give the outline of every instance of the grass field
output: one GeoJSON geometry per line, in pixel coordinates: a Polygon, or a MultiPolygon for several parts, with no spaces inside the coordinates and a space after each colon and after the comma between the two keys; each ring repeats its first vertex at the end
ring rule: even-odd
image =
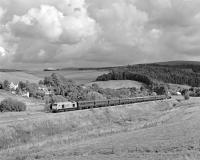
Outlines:
{"type": "Polygon", "coordinates": [[[71,160],[78,159],[83,160],[87,159],[97,160],[101,159],[106,160],[130,160],[134,159],[143,160],[169,160],[174,159],[178,160],[199,159],[200,141],[199,135],[200,133],[200,110],[199,108],[200,98],[193,98],[188,101],[184,101],[181,97],[177,102],[176,98],[169,100],[153,102],[149,102],[104,108],[72,112],[59,113],[55,114],[43,113],[35,119],[33,114],[29,120],[23,121],[18,121],[3,125],[0,125],[0,159],[5,160],[47,160],[51,159],[62,160],[66,159],[71,160]]]}
{"type": "MultiPolygon", "coordinates": [[[[0,160],[67,160],[86,160],[84,159],[93,160],[122,160],[169,160],[173,159],[178,160],[196,160],[200,159],[200,140],[199,136],[200,132],[200,111],[199,106],[200,102],[200,98],[192,98],[188,101],[184,101],[182,97],[174,97],[169,100],[150,102],[109,107],[72,112],[63,112],[54,114],[43,111],[45,106],[43,102],[33,99],[29,99],[14,95],[8,92],[0,91],[0,101],[7,97],[11,97],[27,103],[27,111],[18,113],[0,113],[0,160]]],[[[63,75],[68,79],[72,79],[80,83],[88,85],[96,83],[103,88],[112,88],[114,89],[126,87],[134,87],[139,88],[144,84],[133,81],[121,81],[93,82],[97,76],[107,71],[93,71],[57,71],[56,73],[63,75]]],[[[34,71],[30,72],[11,72],[7,73],[1,72],[1,80],[5,78],[16,83],[18,80],[36,82],[53,73],[53,72],[34,71]]],[[[177,85],[171,85],[171,87],[177,88],[177,85]]]]}
{"type": "Polygon", "coordinates": [[[96,84],[101,88],[105,88],[103,89],[108,88],[113,89],[126,88],[130,88],[134,87],[138,89],[140,89],[141,86],[144,86],[144,84],[140,82],[128,80],[112,80],[108,81],[103,81],[91,82],[85,85],[87,86],[91,86],[92,84],[96,84]]]}
{"type": "Polygon", "coordinates": [[[62,75],[68,79],[70,79],[76,81],[78,83],[84,84],[92,81],[95,81],[98,76],[102,74],[109,72],[107,71],[103,71],[91,70],[87,70],[79,71],[73,70],[71,71],[44,71],[46,72],[42,71],[38,71],[26,72],[28,73],[35,76],[40,78],[42,79],[46,76],[48,76],[52,74],[52,73],[56,73],[62,75]]]}
{"type": "Polygon", "coordinates": [[[95,80],[97,77],[98,76],[102,74],[107,73],[107,71],[97,71],[93,70],[79,71],[74,70],[72,71],[31,71],[13,72],[0,72],[0,81],[2,81],[6,79],[12,82],[16,83],[20,81],[27,81],[27,80],[31,82],[38,83],[38,81],[42,79],[46,76],[50,76],[53,73],[61,74],[62,75],[68,79],[71,79],[77,82],[78,83],[84,84],[95,80]]]}
{"type": "Polygon", "coordinates": [[[31,82],[38,83],[38,81],[42,78],[32,75],[33,74],[29,74],[24,72],[0,72],[0,81],[2,81],[7,80],[11,82],[18,83],[19,81],[23,81],[26,82],[27,80],[31,82]]]}

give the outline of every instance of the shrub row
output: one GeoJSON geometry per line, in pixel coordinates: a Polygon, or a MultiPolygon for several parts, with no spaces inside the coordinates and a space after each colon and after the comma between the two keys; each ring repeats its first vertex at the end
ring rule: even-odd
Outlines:
{"type": "Polygon", "coordinates": [[[3,100],[0,104],[0,112],[16,112],[25,111],[26,109],[26,104],[17,100],[11,98],[7,98],[3,100]]]}

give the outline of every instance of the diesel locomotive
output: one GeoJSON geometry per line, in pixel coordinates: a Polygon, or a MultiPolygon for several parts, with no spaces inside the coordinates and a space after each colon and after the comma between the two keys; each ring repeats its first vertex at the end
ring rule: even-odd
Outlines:
{"type": "Polygon", "coordinates": [[[113,106],[127,104],[143,102],[151,101],[162,100],[171,98],[171,97],[164,95],[158,95],[160,96],[155,96],[137,97],[131,98],[115,99],[101,100],[91,101],[87,101],[69,102],[71,101],[65,102],[61,102],[55,103],[50,105],[50,108],[52,112],[64,111],[75,110],[79,110],[93,108],[105,107],[109,106],[113,106]]]}

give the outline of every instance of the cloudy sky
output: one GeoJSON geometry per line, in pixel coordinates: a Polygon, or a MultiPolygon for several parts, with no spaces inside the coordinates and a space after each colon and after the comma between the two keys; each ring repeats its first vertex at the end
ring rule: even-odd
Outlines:
{"type": "Polygon", "coordinates": [[[21,68],[26,67],[33,68],[69,66],[73,67],[106,66],[162,61],[177,60],[200,60],[200,0],[0,0],[0,67],[21,68]]]}

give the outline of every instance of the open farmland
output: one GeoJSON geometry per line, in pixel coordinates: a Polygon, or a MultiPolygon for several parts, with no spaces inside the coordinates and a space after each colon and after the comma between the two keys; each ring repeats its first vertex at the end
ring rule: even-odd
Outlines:
{"type": "Polygon", "coordinates": [[[46,76],[50,76],[53,73],[61,74],[62,75],[68,79],[71,79],[75,81],[80,84],[84,84],[93,81],[95,81],[96,77],[97,77],[102,74],[107,73],[109,72],[107,71],[89,70],[83,70],[81,71],[75,70],[67,71],[26,71],[8,72],[0,72],[0,81],[7,80],[11,82],[17,83],[20,81],[26,82],[27,80],[30,82],[38,83],[38,81],[42,79],[46,76]]]}
{"type": "Polygon", "coordinates": [[[23,81],[26,82],[27,80],[31,82],[38,83],[38,82],[40,79],[40,77],[35,76],[31,74],[23,72],[0,72],[0,81],[7,80],[11,82],[18,83],[19,81],[23,81]]]}
{"type": "Polygon", "coordinates": [[[5,125],[1,125],[0,138],[0,159],[4,160],[29,159],[33,160],[37,159],[44,160],[54,159],[59,160],[63,160],[67,159],[71,160],[78,159],[82,160],[89,159],[96,160],[100,159],[109,160],[120,160],[118,159],[129,160],[135,159],[144,160],[156,160],[160,159],[165,160],[178,159],[176,160],[200,159],[199,149],[200,150],[199,136],[200,132],[200,111],[199,107],[200,99],[195,97],[188,101],[181,100],[181,97],[177,102],[176,97],[172,99],[163,101],[149,102],[104,108],[72,112],[67,112],[55,114],[43,113],[35,119],[33,114],[30,120],[13,122],[5,125]]]}
{"type": "Polygon", "coordinates": [[[80,84],[84,84],[92,81],[95,81],[97,76],[104,74],[104,73],[108,73],[108,71],[89,70],[80,70],[82,71],[76,70],[69,70],[65,71],[26,71],[27,74],[30,74],[41,79],[42,79],[46,76],[50,76],[52,73],[56,73],[64,76],[65,78],[73,80],[80,84]]]}
{"type": "Polygon", "coordinates": [[[144,86],[144,84],[140,82],[136,81],[126,80],[112,80],[108,81],[103,81],[91,82],[85,85],[88,86],[92,86],[92,84],[97,84],[100,88],[104,88],[104,89],[108,88],[112,89],[127,88],[131,88],[136,87],[134,88],[140,89],[141,86],[144,86]]]}

